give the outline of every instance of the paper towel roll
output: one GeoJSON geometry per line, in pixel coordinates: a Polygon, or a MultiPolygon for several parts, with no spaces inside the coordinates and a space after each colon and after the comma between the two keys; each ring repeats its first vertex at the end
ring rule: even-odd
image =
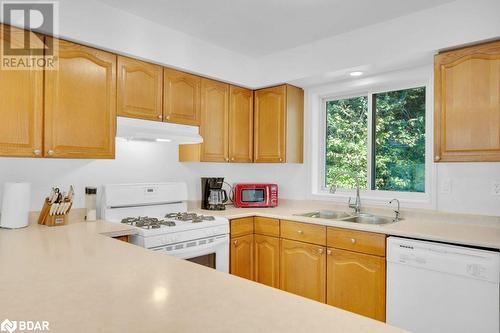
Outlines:
{"type": "Polygon", "coordinates": [[[31,183],[5,183],[4,185],[0,219],[0,227],[7,228],[20,228],[28,226],[30,203],[31,187],[31,183]]]}

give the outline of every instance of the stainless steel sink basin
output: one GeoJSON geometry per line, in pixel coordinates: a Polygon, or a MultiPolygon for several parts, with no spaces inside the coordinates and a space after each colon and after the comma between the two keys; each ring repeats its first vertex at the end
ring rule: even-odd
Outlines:
{"type": "Polygon", "coordinates": [[[378,224],[376,225],[384,224],[393,223],[394,219],[392,218],[380,216],[368,215],[359,215],[357,216],[352,216],[348,218],[342,219],[342,221],[357,223],[366,224],[378,224]]]}
{"type": "Polygon", "coordinates": [[[319,211],[311,212],[300,214],[296,214],[294,215],[299,216],[315,218],[334,219],[339,220],[337,219],[342,219],[352,216],[344,212],[340,212],[325,210],[323,211],[319,211]]]}
{"type": "Polygon", "coordinates": [[[315,218],[320,218],[336,220],[347,222],[366,224],[373,224],[378,225],[391,223],[395,222],[393,218],[389,217],[379,216],[366,213],[362,213],[357,215],[353,215],[343,212],[325,210],[323,211],[308,212],[301,214],[293,214],[299,216],[315,218]]]}

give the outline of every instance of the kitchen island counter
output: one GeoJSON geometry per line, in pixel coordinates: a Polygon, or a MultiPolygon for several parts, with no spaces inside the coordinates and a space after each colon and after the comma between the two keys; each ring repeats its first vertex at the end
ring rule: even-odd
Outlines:
{"type": "Polygon", "coordinates": [[[74,223],[59,227],[49,227],[34,225],[18,230],[0,230],[0,300],[0,319],[49,321],[50,332],[328,332],[346,332],[395,333],[403,330],[320,303],[172,257],[113,239],[101,233],[113,236],[134,231],[128,226],[100,221],[74,223]]]}

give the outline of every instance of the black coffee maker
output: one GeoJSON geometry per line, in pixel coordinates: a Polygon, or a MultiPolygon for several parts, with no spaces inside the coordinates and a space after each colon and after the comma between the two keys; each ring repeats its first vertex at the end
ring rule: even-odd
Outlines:
{"type": "Polygon", "coordinates": [[[224,183],[224,177],[202,177],[201,180],[202,200],[201,207],[202,209],[211,210],[225,210],[225,203],[227,202],[228,198],[227,192],[222,188],[224,183]]]}

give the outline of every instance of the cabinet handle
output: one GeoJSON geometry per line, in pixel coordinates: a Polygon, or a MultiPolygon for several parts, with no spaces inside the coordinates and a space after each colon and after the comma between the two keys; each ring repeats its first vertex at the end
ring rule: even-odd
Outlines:
{"type": "Polygon", "coordinates": [[[318,251],[319,254],[323,254],[324,253],[324,249],[323,248],[319,248],[318,251]]]}
{"type": "Polygon", "coordinates": [[[351,238],[351,243],[354,244],[356,243],[356,239],[355,238],[351,238]]]}
{"type": "Polygon", "coordinates": [[[170,116],[166,116],[165,118],[166,120],[170,120],[170,116]]]}
{"type": "MultiPolygon", "coordinates": [[[[162,114],[158,115],[158,119],[162,119],[164,117],[161,115],[162,114]]],[[[168,120],[168,117],[167,118],[168,120]]]]}
{"type": "Polygon", "coordinates": [[[33,151],[33,154],[36,156],[40,156],[41,154],[41,150],[37,149],[33,151]]]}
{"type": "Polygon", "coordinates": [[[332,253],[332,251],[328,249],[327,252],[328,255],[331,255],[332,253]]]}
{"type": "Polygon", "coordinates": [[[229,157],[225,157],[225,161],[228,162],[229,161],[229,157]]]}
{"type": "Polygon", "coordinates": [[[435,161],[439,161],[441,159],[440,156],[435,156],[435,161]]]}
{"type": "Polygon", "coordinates": [[[49,156],[53,156],[54,155],[54,151],[52,150],[48,150],[47,153],[49,156]]]}
{"type": "Polygon", "coordinates": [[[302,230],[297,230],[297,233],[301,235],[304,233],[302,230]]]}
{"type": "Polygon", "coordinates": [[[237,239],[236,241],[235,239],[233,242],[234,245],[237,245],[238,243],[237,239]]]}
{"type": "Polygon", "coordinates": [[[282,162],[283,162],[283,158],[279,158],[279,161],[282,162]]]}
{"type": "Polygon", "coordinates": [[[233,157],[232,156],[231,161],[234,161],[236,159],[233,157]]]}

